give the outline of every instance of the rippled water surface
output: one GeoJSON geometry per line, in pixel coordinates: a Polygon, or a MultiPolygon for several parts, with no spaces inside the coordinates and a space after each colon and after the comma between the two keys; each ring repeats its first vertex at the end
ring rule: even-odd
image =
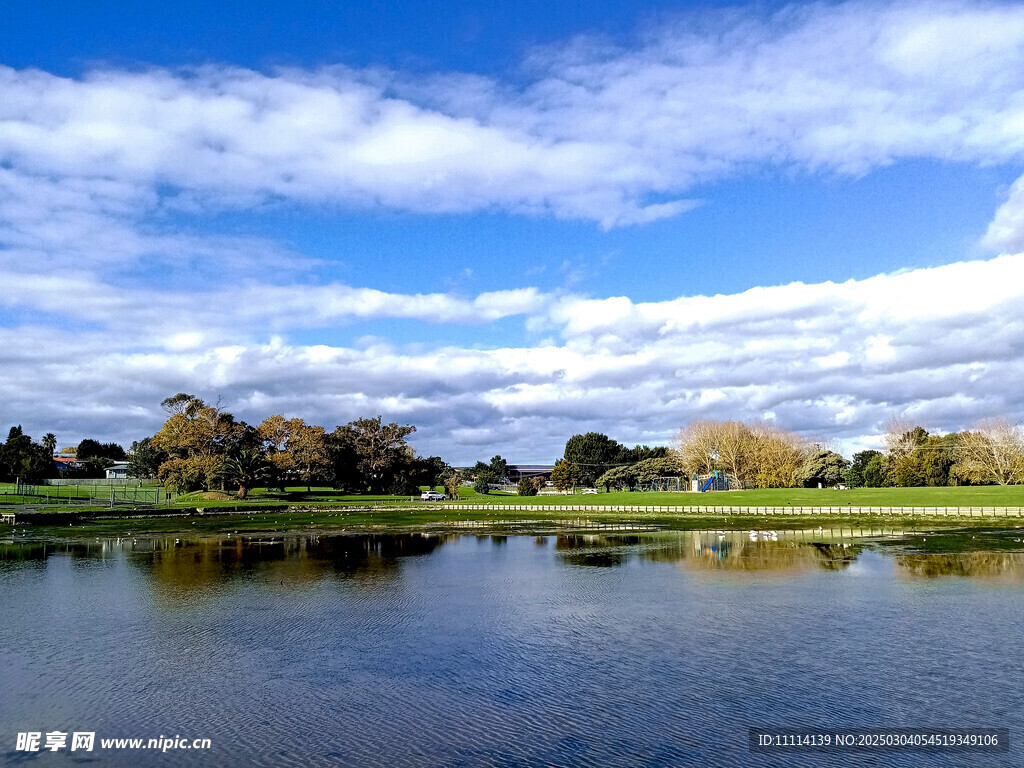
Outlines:
{"type": "Polygon", "coordinates": [[[1011,531],[970,547],[863,538],[859,532],[706,532],[614,536],[379,536],[280,534],[271,537],[142,537],[66,543],[0,543],[0,761],[12,765],[392,766],[673,765],[884,765],[1015,766],[1024,764],[1024,656],[1020,651],[1024,614],[1024,552],[1011,531]],[[748,727],[1003,727],[1011,730],[1011,752],[1003,755],[757,755],[747,751],[748,727]],[[95,731],[98,737],[204,737],[212,740],[210,752],[17,752],[17,731],[95,731]]]}

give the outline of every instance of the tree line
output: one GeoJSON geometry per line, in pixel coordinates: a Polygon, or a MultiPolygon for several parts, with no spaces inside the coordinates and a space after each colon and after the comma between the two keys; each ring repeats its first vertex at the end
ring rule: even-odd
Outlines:
{"type": "Polygon", "coordinates": [[[0,481],[9,482],[19,479],[24,482],[29,483],[58,476],[72,478],[104,478],[105,469],[116,461],[123,461],[127,458],[125,449],[116,443],[102,443],[93,439],[84,439],[75,447],[66,447],[63,452],[75,455],[77,466],[68,467],[62,471],[56,468],[53,458],[56,450],[57,438],[53,433],[48,433],[37,443],[19,425],[10,428],[6,441],[0,445],[0,481]]]}
{"type": "Polygon", "coordinates": [[[649,487],[660,478],[706,477],[716,471],[728,476],[732,488],[834,487],[840,484],[853,487],[940,486],[1024,483],[1024,434],[1020,428],[999,420],[985,422],[976,429],[939,436],[929,434],[924,428],[895,422],[888,427],[884,451],[868,450],[854,454],[852,462],[834,451],[774,425],[706,420],[691,423],[678,433],[671,448],[624,448],[603,434],[593,432],[571,437],[551,476],[552,484],[563,490],[580,485],[620,490],[649,487]]]}
{"type": "Polygon", "coordinates": [[[405,439],[417,430],[414,426],[383,422],[381,417],[356,419],[329,432],[322,426],[307,424],[300,418],[287,418],[279,414],[268,416],[258,426],[251,426],[216,405],[211,405],[196,397],[181,392],[161,403],[169,416],[158,433],[134,445],[128,474],[140,477],[159,477],[169,489],[184,491],[236,488],[238,497],[243,499],[254,486],[283,488],[290,485],[324,484],[353,493],[383,493],[406,495],[417,493],[420,485],[436,485],[450,467],[438,457],[420,458],[405,439]]]}
{"type": "Polygon", "coordinates": [[[127,453],[120,445],[87,439],[78,444],[75,468],[58,471],[53,460],[56,438],[49,433],[37,444],[18,427],[12,427],[6,443],[0,446],[0,480],[31,482],[50,477],[100,477],[112,461],[128,459],[127,475],[134,478],[159,478],[167,488],[178,492],[219,490],[236,492],[243,499],[254,486],[284,488],[289,485],[325,484],[352,493],[418,494],[420,485],[442,485],[453,471],[440,457],[418,457],[405,439],[417,430],[414,426],[383,422],[381,417],[357,419],[327,432],[324,427],[305,423],[302,419],[271,415],[255,427],[239,420],[217,404],[212,405],[195,396],[181,392],[160,403],[168,416],[158,433],[134,442],[127,453]]]}
{"type": "MultiPolygon", "coordinates": [[[[849,487],[938,486],[1024,483],[1024,435],[1021,428],[1002,421],[987,421],[973,430],[934,436],[921,427],[892,422],[884,439],[885,449],[860,451],[850,460],[827,448],[774,425],[704,420],[691,423],[678,433],[671,447],[626,446],[597,431],[571,436],[551,475],[551,482],[560,489],[582,486],[622,489],[646,488],[660,478],[706,477],[714,471],[726,474],[733,488],[831,487],[842,483],[849,487]]],[[[61,477],[100,477],[111,462],[127,460],[129,477],[158,478],[174,491],[230,489],[244,499],[252,487],[325,484],[354,493],[416,494],[421,486],[442,486],[455,497],[461,484],[472,483],[481,494],[507,480],[508,462],[498,455],[461,473],[436,456],[419,458],[405,440],[416,427],[383,422],[381,417],[356,419],[329,432],[323,427],[275,413],[254,427],[193,395],[180,393],[160,403],[168,416],[158,433],[133,443],[128,453],[119,445],[85,438],[75,450],[78,467],[59,472],[61,477]]],[[[50,432],[37,443],[17,425],[0,446],[0,480],[32,482],[59,474],[53,461],[57,438],[50,432]]],[[[518,489],[521,495],[534,495],[543,483],[536,479],[524,479],[518,489]]]]}

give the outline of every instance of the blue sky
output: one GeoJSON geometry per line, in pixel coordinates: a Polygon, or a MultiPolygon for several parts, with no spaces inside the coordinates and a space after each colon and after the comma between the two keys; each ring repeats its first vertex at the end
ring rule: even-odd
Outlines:
{"type": "Polygon", "coordinates": [[[223,401],[237,416],[255,422],[277,411],[328,426],[369,414],[417,425],[416,448],[460,464],[500,453],[514,461],[553,461],[570,434],[594,429],[626,442],[665,443],[697,418],[767,420],[846,450],[875,445],[893,418],[948,432],[991,418],[1022,419],[1024,398],[1006,383],[1020,379],[1024,346],[1024,181],[1024,4],[955,2],[783,4],[581,2],[566,3],[346,3],[8,4],[0,34],[0,274],[8,288],[0,298],[0,416],[36,437],[53,430],[62,445],[87,437],[129,443],[159,428],[161,399],[180,390],[223,401]]]}

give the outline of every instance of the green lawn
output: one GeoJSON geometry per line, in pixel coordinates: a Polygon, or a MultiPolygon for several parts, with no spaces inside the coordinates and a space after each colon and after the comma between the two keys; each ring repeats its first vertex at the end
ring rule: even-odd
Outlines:
{"type": "Polygon", "coordinates": [[[755,490],[701,493],[617,492],[593,494],[543,495],[532,497],[477,495],[470,489],[460,489],[470,493],[459,495],[466,501],[507,504],[661,506],[782,506],[827,507],[851,506],[902,507],[987,507],[1024,506],[1024,486],[979,486],[973,487],[869,488],[843,490],[823,489],[759,489],[755,490]]]}
{"type": "MultiPolygon", "coordinates": [[[[588,494],[544,495],[529,497],[498,493],[483,495],[468,487],[460,488],[459,499],[470,503],[560,506],[720,506],[887,507],[1024,507],[1024,486],[979,486],[975,487],[867,488],[844,490],[820,489],[763,489],[740,491],[698,493],[619,492],[588,494]]],[[[301,504],[350,506],[410,503],[410,496],[348,494],[326,487],[289,487],[282,491],[275,489],[253,489],[246,501],[207,499],[198,494],[183,495],[170,508],[229,508],[233,506],[257,507],[301,504]]],[[[40,503],[40,499],[13,497],[14,484],[0,484],[0,503],[40,503]]],[[[93,491],[98,504],[109,498],[109,488],[93,491]]],[[[437,503],[420,502],[417,496],[412,503],[432,506],[437,503]]],[[[60,489],[65,498],[71,489],[60,489]]],[[[81,489],[83,497],[90,493],[81,489]]]]}
{"type": "Polygon", "coordinates": [[[162,488],[147,486],[140,487],[137,483],[121,485],[96,485],[84,484],[52,486],[42,485],[20,485],[21,494],[16,494],[20,487],[13,483],[0,483],[0,504],[38,504],[51,503],[55,505],[64,505],[70,502],[79,503],[94,500],[98,503],[109,502],[113,488],[116,500],[120,502],[128,501],[153,502],[157,491],[163,500],[166,496],[162,488]],[[25,494],[26,489],[32,490],[32,494],[25,494]]]}

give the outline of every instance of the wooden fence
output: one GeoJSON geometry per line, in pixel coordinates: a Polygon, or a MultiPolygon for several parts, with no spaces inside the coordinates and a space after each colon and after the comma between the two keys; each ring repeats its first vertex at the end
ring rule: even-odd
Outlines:
{"type": "Polygon", "coordinates": [[[785,506],[639,506],[617,505],[505,504],[478,504],[444,503],[441,508],[450,510],[597,512],[650,513],[669,515],[679,514],[724,515],[776,515],[785,516],[818,515],[849,516],[853,515],[878,516],[965,517],[1024,517],[1021,507],[894,507],[850,506],[829,507],[785,506]]]}

